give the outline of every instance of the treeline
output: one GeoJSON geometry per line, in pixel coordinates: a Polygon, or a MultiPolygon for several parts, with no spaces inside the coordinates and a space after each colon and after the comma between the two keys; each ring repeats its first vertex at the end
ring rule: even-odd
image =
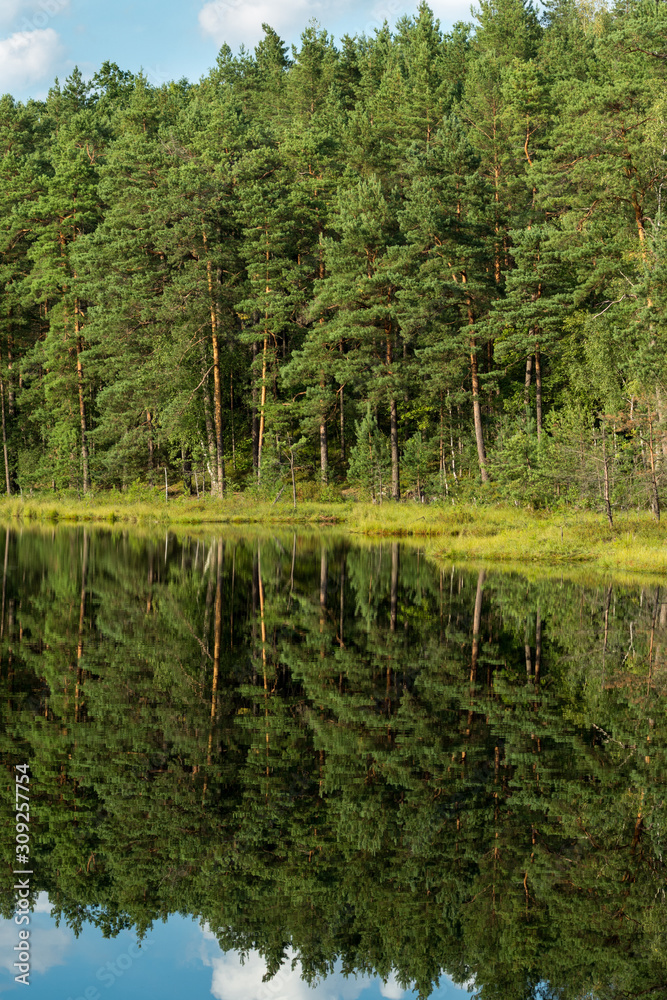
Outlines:
{"type": "Polygon", "coordinates": [[[157,482],[163,467],[195,494],[247,487],[271,496],[294,475],[302,491],[331,498],[345,483],[376,499],[410,493],[435,498],[486,496],[538,504],[575,501],[604,507],[610,520],[614,506],[649,506],[658,518],[667,471],[664,304],[667,284],[661,207],[667,175],[667,14],[664,4],[631,0],[612,9],[570,0],[548,0],[541,15],[522,0],[481,0],[474,26],[460,23],[444,34],[427,6],[368,37],[344,37],[340,46],[313,22],[290,53],[270,26],[253,53],[222,48],[215,67],[196,85],[183,80],[158,87],[107,62],[89,83],[76,71],[42,101],[0,100],[0,400],[6,493],[43,488],[89,490],[157,482]]]}
{"type": "MultiPolygon", "coordinates": [[[[350,549],[334,537],[154,538],[84,531],[6,532],[0,540],[0,750],[5,779],[0,801],[0,822],[10,831],[16,818],[12,764],[30,761],[32,888],[48,892],[57,915],[76,930],[89,921],[111,936],[129,926],[142,935],[152,922],[177,912],[205,920],[225,949],[260,950],[273,974],[293,948],[309,981],[327,974],[338,960],[347,972],[395,977],[427,998],[444,970],[458,982],[473,981],[482,1000],[571,1000],[663,996],[667,985],[667,941],[664,916],[665,722],[667,607],[660,586],[592,585],[436,568],[418,551],[396,544],[350,549]]],[[[16,902],[10,854],[6,854],[0,886],[0,913],[10,918],[16,902]]]]}

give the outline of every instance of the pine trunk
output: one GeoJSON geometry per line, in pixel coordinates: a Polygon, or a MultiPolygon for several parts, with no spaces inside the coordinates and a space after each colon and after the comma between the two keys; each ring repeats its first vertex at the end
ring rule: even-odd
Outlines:
{"type": "Polygon", "coordinates": [[[652,512],[657,522],[660,520],[660,507],[659,494],[656,473],[656,467],[654,441],[653,426],[653,416],[649,407],[648,418],[649,430],[650,465],[651,473],[651,502],[652,512]]]}
{"type": "Polygon", "coordinates": [[[530,414],[530,391],[532,372],[532,365],[533,355],[529,354],[526,361],[525,379],[524,386],[524,404],[526,423],[528,427],[530,414]]]}
{"type": "MultiPolygon", "coordinates": [[[[392,484],[391,489],[392,499],[400,500],[400,473],[398,439],[398,425],[397,402],[393,390],[389,399],[390,416],[390,439],[392,484]]],[[[392,329],[390,321],[386,329],[386,362],[388,374],[392,376],[392,329]]]]}
{"type": "Polygon", "coordinates": [[[81,435],[81,446],[83,489],[83,493],[87,494],[90,490],[89,467],[89,459],[87,441],[87,429],[84,393],[84,376],[81,355],[83,348],[82,339],[80,335],[79,308],[78,300],[75,300],[74,310],[75,314],[75,332],[77,359],[77,373],[80,419],[81,435]]]}
{"type": "Polygon", "coordinates": [[[207,443],[209,459],[208,464],[211,481],[211,493],[217,492],[217,485],[215,482],[215,471],[217,468],[217,452],[213,421],[211,415],[211,403],[208,376],[205,366],[205,360],[204,358],[203,367],[204,376],[203,383],[204,414],[207,437],[207,443]]]}
{"type": "MultiPolygon", "coordinates": [[[[252,450],[253,470],[257,475],[258,465],[259,422],[258,414],[257,403],[258,394],[256,383],[253,376],[252,394],[251,417],[252,450]]],[[[257,344],[253,341],[252,348],[252,354],[253,362],[252,369],[254,374],[257,351],[257,344]]]]}
{"type": "Polygon", "coordinates": [[[344,388],[342,385],[339,391],[340,399],[340,437],[341,459],[343,463],[346,461],[345,438],[344,398],[344,388]]]}
{"type": "MultiPolygon", "coordinates": [[[[476,339],[471,329],[470,349],[473,417],[481,480],[484,484],[489,481],[484,443],[479,387],[479,380],[476,339]]],[[[467,310],[468,325],[474,329],[474,321],[473,304],[471,298],[467,298],[466,302],[467,310]]],[[[462,284],[467,285],[467,273],[462,272],[462,284]]]]}
{"type": "Polygon", "coordinates": [[[153,484],[154,460],[154,451],[153,430],[151,413],[148,409],[146,412],[147,433],[148,441],[148,463],[149,481],[152,486],[153,484]]]}
{"type": "Polygon", "coordinates": [[[5,400],[4,381],[0,376],[0,402],[2,422],[2,438],[5,470],[6,486],[6,491],[8,496],[12,496],[10,468],[9,467],[7,441],[5,411],[5,400]]]}
{"type": "Polygon", "coordinates": [[[606,437],[604,424],[603,422],[602,427],[603,466],[604,468],[604,496],[605,510],[610,528],[613,528],[613,522],[612,511],[610,501],[609,474],[607,449],[606,448],[606,437]]]}
{"type": "Polygon", "coordinates": [[[203,231],[203,242],[207,259],[206,264],[210,306],[211,326],[211,338],[213,358],[214,390],[214,414],[217,485],[218,497],[224,496],[225,478],[223,447],[222,397],[220,373],[218,331],[218,321],[215,297],[212,265],[208,255],[207,239],[205,231],[203,231]]]}
{"type": "Polygon", "coordinates": [[[470,339],[470,349],[472,392],[473,416],[478,458],[481,478],[484,483],[489,481],[485,451],[483,433],[479,388],[479,381],[475,337],[470,339]]]}
{"type": "Polygon", "coordinates": [[[536,412],[537,434],[538,440],[540,439],[542,430],[542,390],[541,367],[541,358],[539,345],[536,341],[535,350],[535,370],[536,392],[536,412]]]}
{"type": "Polygon", "coordinates": [[[236,470],[235,451],[235,437],[234,414],[234,402],[233,379],[233,370],[230,369],[230,411],[231,433],[232,462],[234,470],[236,470]]]}
{"type": "Polygon", "coordinates": [[[257,448],[257,477],[258,485],[261,481],[261,461],[265,422],[266,386],[267,352],[268,346],[268,338],[265,338],[263,344],[262,377],[260,408],[260,413],[257,448]]]}
{"type": "Polygon", "coordinates": [[[8,414],[10,421],[15,417],[15,394],[13,368],[13,339],[11,335],[8,335],[7,347],[8,351],[8,381],[7,385],[8,391],[8,414]]]}
{"type": "Polygon", "coordinates": [[[214,384],[214,417],[216,450],[218,496],[223,498],[225,486],[225,472],[223,448],[223,433],[220,372],[219,361],[219,347],[217,333],[213,332],[212,337],[214,384]]]}
{"type": "Polygon", "coordinates": [[[328,481],[328,450],[327,427],[323,418],[322,417],[319,430],[320,438],[320,452],[321,474],[321,481],[323,485],[326,485],[328,481]]]}
{"type": "Polygon", "coordinates": [[[395,501],[400,499],[400,471],[398,441],[398,426],[397,403],[395,397],[390,398],[390,435],[391,455],[392,477],[392,497],[395,501]]]}

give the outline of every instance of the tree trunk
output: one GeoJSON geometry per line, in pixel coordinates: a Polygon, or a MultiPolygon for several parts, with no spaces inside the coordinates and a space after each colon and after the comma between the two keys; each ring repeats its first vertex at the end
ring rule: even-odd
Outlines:
{"type": "MultiPolygon", "coordinates": [[[[255,474],[257,474],[258,466],[259,420],[257,406],[257,385],[253,374],[252,395],[251,418],[252,452],[253,469],[255,474]]],[[[253,373],[255,369],[255,362],[257,354],[257,344],[253,341],[252,348],[252,356],[253,360],[252,369],[253,373]]]]}
{"type": "Polygon", "coordinates": [[[342,385],[339,391],[340,399],[340,437],[341,459],[342,463],[346,462],[345,439],[344,403],[343,392],[344,394],[344,388],[342,385]]]}
{"type": "Polygon", "coordinates": [[[5,530],[5,546],[2,591],[2,604],[0,612],[0,640],[2,640],[4,633],[5,607],[8,561],[8,557],[10,542],[10,530],[8,526],[5,530]]]}
{"type": "Polygon", "coordinates": [[[184,485],[189,495],[193,495],[192,478],[192,467],[189,453],[183,444],[181,447],[182,467],[184,485]]]}
{"type": "Polygon", "coordinates": [[[439,452],[441,487],[444,491],[444,495],[448,496],[449,491],[448,486],[444,440],[444,418],[442,396],[442,391],[440,394],[440,429],[439,452]]]}
{"type": "Polygon", "coordinates": [[[321,418],[319,431],[320,437],[320,452],[321,474],[321,481],[323,485],[326,485],[328,481],[328,451],[327,428],[323,418],[321,418]]]}
{"type": "Polygon", "coordinates": [[[398,426],[397,403],[395,397],[390,398],[390,434],[391,456],[392,478],[392,497],[395,501],[400,499],[400,472],[398,442],[398,426]]]}
{"type": "Polygon", "coordinates": [[[224,495],[225,478],[223,448],[222,400],[219,358],[218,321],[214,291],[213,272],[211,261],[208,257],[208,249],[206,232],[202,231],[204,249],[206,256],[206,266],[210,305],[211,327],[211,338],[213,357],[214,391],[214,415],[216,454],[217,490],[219,497],[224,495]]]}
{"type": "MultiPolygon", "coordinates": [[[[324,401],[321,397],[320,402],[321,409],[319,430],[320,448],[321,482],[325,486],[328,481],[328,442],[326,421],[326,417],[324,411],[324,401]]],[[[324,392],[324,373],[321,373],[320,389],[324,392]]]]}
{"type": "Polygon", "coordinates": [[[230,405],[231,427],[232,462],[234,470],[236,470],[235,451],[235,437],[234,414],[234,404],[233,381],[233,371],[230,367],[230,405]]]}
{"type": "Polygon", "coordinates": [[[221,391],[219,360],[219,347],[217,333],[213,332],[212,337],[214,384],[214,415],[217,469],[217,488],[220,499],[224,496],[225,482],[225,472],[223,448],[223,435],[221,391]]]}
{"type": "Polygon", "coordinates": [[[476,349],[476,341],[473,336],[470,341],[470,350],[473,415],[476,441],[479,465],[482,482],[485,483],[489,481],[483,435],[482,419],[479,392],[479,382],[476,349]]]}
{"type": "Polygon", "coordinates": [[[651,476],[652,512],[657,522],[660,520],[660,508],[659,495],[656,474],[653,427],[653,416],[649,407],[648,413],[649,431],[650,465],[651,471],[651,476]]]}
{"type": "Polygon", "coordinates": [[[204,414],[207,437],[208,457],[208,467],[211,480],[211,493],[215,492],[217,487],[215,480],[217,465],[217,450],[213,424],[211,416],[211,403],[208,374],[206,368],[206,359],[203,353],[202,360],[203,384],[202,383],[204,406],[204,414]]]}
{"type": "Polygon", "coordinates": [[[151,412],[146,410],[147,435],[148,439],[148,464],[149,482],[152,487],[153,484],[154,460],[154,451],[153,430],[151,412]]]}
{"type": "Polygon", "coordinates": [[[2,423],[2,435],[6,485],[6,491],[8,496],[12,496],[11,479],[8,457],[5,411],[5,402],[4,381],[0,376],[0,400],[2,423]]]}
{"type": "Polygon", "coordinates": [[[605,510],[610,528],[613,528],[613,522],[612,511],[610,501],[609,478],[608,458],[606,446],[606,437],[604,423],[603,421],[602,426],[603,468],[604,466],[604,496],[605,510]]]}
{"type": "Polygon", "coordinates": [[[79,308],[78,300],[75,300],[74,312],[75,318],[75,332],[77,359],[77,372],[79,403],[81,435],[81,446],[83,489],[84,496],[90,489],[88,448],[87,443],[87,431],[84,396],[84,379],[81,355],[83,348],[82,339],[80,335],[79,308]]]}
{"type": "MultiPolygon", "coordinates": [[[[400,473],[398,443],[398,426],[397,403],[393,390],[389,399],[390,408],[390,439],[392,484],[391,489],[391,495],[394,500],[400,500],[400,473]]],[[[388,375],[392,376],[392,325],[390,320],[386,327],[386,366],[388,375]]]]}
{"type": "Polygon", "coordinates": [[[258,485],[261,481],[261,460],[265,422],[266,385],[267,350],[268,346],[268,338],[265,337],[263,344],[262,379],[260,406],[260,415],[257,448],[257,479],[258,485]]]}
{"type": "Polygon", "coordinates": [[[7,345],[8,363],[8,414],[10,422],[15,417],[15,395],[14,386],[13,363],[13,339],[11,335],[8,335],[7,345]]]}
{"type": "Polygon", "coordinates": [[[535,369],[536,391],[536,412],[537,432],[538,442],[540,438],[542,430],[542,391],[541,368],[541,359],[539,345],[536,341],[535,350],[535,369]]]}
{"type": "Polygon", "coordinates": [[[528,428],[530,412],[530,391],[532,371],[532,365],[533,355],[529,354],[526,360],[526,364],[524,388],[524,402],[526,425],[528,428]]]}
{"type": "Polygon", "coordinates": [[[288,453],[292,486],[293,504],[293,508],[296,512],[296,497],[295,478],[294,461],[295,463],[294,449],[292,446],[290,434],[288,437],[288,453]]]}
{"type": "Polygon", "coordinates": [[[453,416],[450,396],[448,389],[447,394],[448,401],[449,421],[450,442],[451,464],[452,472],[454,481],[458,483],[458,478],[456,470],[455,455],[453,436],[453,416]]]}

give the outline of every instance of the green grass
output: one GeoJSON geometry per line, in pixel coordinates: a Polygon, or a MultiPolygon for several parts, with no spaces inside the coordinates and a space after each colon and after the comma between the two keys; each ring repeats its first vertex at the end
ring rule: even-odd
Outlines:
{"type": "Polygon", "coordinates": [[[43,522],[120,522],[146,526],[274,525],[309,525],[315,528],[336,525],[347,533],[369,537],[380,536],[411,538],[419,542],[430,557],[449,562],[499,563],[525,568],[528,564],[555,567],[584,565],[599,572],[648,573],[660,576],[667,573],[667,525],[655,522],[648,513],[618,513],[613,531],[601,514],[571,509],[554,512],[534,512],[516,507],[439,504],[387,503],[380,505],[350,501],[333,503],[301,502],[294,512],[291,502],[260,501],[245,493],[221,501],[207,496],[200,500],[181,495],[165,501],[154,493],[140,497],[116,493],[101,494],[80,500],[74,497],[46,495],[0,500],[0,517],[43,522]]]}

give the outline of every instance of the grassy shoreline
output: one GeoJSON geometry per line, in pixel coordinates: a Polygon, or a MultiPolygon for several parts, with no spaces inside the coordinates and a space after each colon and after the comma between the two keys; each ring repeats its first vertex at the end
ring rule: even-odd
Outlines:
{"type": "Polygon", "coordinates": [[[380,506],[361,502],[328,503],[302,502],[294,512],[291,504],[259,501],[241,493],[223,501],[208,497],[199,500],[184,496],[161,500],[129,498],[117,494],[91,497],[82,500],[44,496],[0,499],[0,519],[17,519],[23,522],[133,524],[145,527],[211,528],[222,525],[301,526],[319,529],[334,526],[343,533],[371,537],[412,538],[423,546],[425,553],[441,561],[459,561],[509,565],[562,567],[576,565],[605,572],[667,574],[667,526],[655,522],[648,513],[618,513],[612,530],[603,515],[571,509],[552,512],[536,512],[513,507],[441,504],[387,503],[380,506]]]}

